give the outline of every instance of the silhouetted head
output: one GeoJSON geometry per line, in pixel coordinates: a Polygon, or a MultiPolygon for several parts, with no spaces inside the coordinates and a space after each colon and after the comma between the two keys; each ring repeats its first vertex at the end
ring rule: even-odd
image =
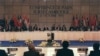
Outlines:
{"type": "Polygon", "coordinates": [[[34,51],[35,49],[34,45],[32,44],[28,44],[28,47],[29,51],[34,51]]]}
{"type": "Polygon", "coordinates": [[[69,44],[69,42],[67,41],[63,41],[63,42],[62,44],[63,48],[68,48],[69,44]]]}
{"type": "Polygon", "coordinates": [[[99,45],[100,47],[99,43],[94,43],[93,46],[94,51],[95,50],[99,50],[99,45]]]}

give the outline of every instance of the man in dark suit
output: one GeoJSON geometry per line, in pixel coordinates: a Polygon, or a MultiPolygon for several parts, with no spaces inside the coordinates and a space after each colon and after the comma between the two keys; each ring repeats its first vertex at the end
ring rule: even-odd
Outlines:
{"type": "Polygon", "coordinates": [[[70,49],[68,49],[69,43],[66,41],[65,40],[62,44],[62,47],[64,48],[57,50],[56,56],[74,56],[73,51],[70,49]]]}
{"type": "Polygon", "coordinates": [[[51,33],[51,40],[54,40],[54,33],[51,33]]]}
{"type": "Polygon", "coordinates": [[[0,50],[0,56],[8,56],[6,52],[4,50],[0,50]]]}
{"type": "Polygon", "coordinates": [[[93,46],[94,51],[91,51],[89,55],[90,56],[100,56],[100,52],[99,47],[100,46],[99,43],[94,43],[93,46]]]}
{"type": "Polygon", "coordinates": [[[24,52],[24,56],[40,56],[39,52],[36,51],[35,48],[32,44],[29,44],[28,47],[29,51],[24,52]]]}
{"type": "Polygon", "coordinates": [[[55,27],[56,29],[55,24],[53,24],[51,28],[51,32],[52,31],[56,30],[55,27]]]}

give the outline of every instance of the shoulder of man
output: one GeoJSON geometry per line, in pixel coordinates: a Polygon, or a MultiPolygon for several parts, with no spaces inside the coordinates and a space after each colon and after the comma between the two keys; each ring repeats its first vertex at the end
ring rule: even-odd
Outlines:
{"type": "Polygon", "coordinates": [[[0,48],[0,52],[5,52],[5,50],[1,50],[0,48]]]}
{"type": "Polygon", "coordinates": [[[73,51],[74,50],[68,49],[69,51],[73,51]]]}
{"type": "Polygon", "coordinates": [[[29,51],[25,51],[24,54],[29,53],[29,51]]]}

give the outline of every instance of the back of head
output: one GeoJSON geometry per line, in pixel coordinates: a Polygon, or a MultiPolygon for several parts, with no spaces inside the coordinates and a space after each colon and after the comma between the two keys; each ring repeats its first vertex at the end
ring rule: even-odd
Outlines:
{"type": "Polygon", "coordinates": [[[34,51],[35,49],[34,45],[32,44],[28,44],[28,47],[29,51],[34,51]]]}
{"type": "Polygon", "coordinates": [[[94,51],[95,50],[99,50],[99,48],[100,44],[98,43],[94,43],[93,46],[94,51]]]}
{"type": "Polygon", "coordinates": [[[67,41],[63,41],[62,46],[64,47],[62,48],[67,48],[69,46],[69,42],[67,41]]]}

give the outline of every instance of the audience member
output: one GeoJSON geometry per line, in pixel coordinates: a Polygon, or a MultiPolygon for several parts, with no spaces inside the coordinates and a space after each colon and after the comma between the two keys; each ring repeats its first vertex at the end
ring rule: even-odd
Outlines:
{"type": "Polygon", "coordinates": [[[35,50],[35,48],[32,44],[28,44],[28,47],[29,51],[24,52],[24,55],[22,56],[40,56],[39,52],[35,50]]]}
{"type": "Polygon", "coordinates": [[[8,56],[6,52],[4,50],[0,50],[0,56],[8,56]]]}
{"type": "Polygon", "coordinates": [[[63,41],[62,46],[64,48],[57,50],[56,56],[74,56],[74,54],[72,50],[70,49],[68,49],[69,43],[67,41],[63,41]]]}
{"type": "Polygon", "coordinates": [[[93,46],[94,51],[91,51],[89,55],[90,56],[100,56],[100,49],[99,51],[100,44],[98,43],[94,43],[93,46]]]}

